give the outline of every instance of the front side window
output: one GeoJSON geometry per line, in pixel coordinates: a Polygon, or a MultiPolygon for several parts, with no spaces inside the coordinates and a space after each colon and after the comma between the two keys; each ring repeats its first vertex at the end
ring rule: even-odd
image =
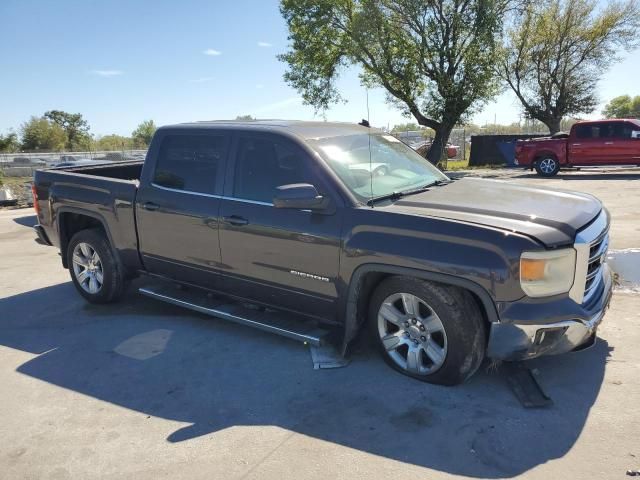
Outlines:
{"type": "Polygon", "coordinates": [[[388,134],[359,134],[321,138],[309,141],[310,145],[324,158],[329,166],[356,197],[363,202],[372,198],[421,187],[437,181],[447,181],[447,177],[428,161],[396,138],[388,134]]]}
{"type": "Polygon", "coordinates": [[[276,193],[276,188],[280,186],[298,183],[313,183],[306,155],[301,149],[284,139],[261,137],[240,137],[238,146],[235,169],[233,194],[235,198],[271,203],[276,193]]]}
{"type": "Polygon", "coordinates": [[[633,126],[632,124],[624,122],[618,122],[613,124],[612,131],[613,135],[612,136],[617,139],[628,139],[632,138],[633,126]]]}
{"type": "Polygon", "coordinates": [[[164,187],[199,193],[216,194],[219,189],[218,185],[221,181],[223,174],[223,167],[228,143],[226,137],[222,135],[167,135],[161,145],[153,180],[154,184],[164,187]]]}

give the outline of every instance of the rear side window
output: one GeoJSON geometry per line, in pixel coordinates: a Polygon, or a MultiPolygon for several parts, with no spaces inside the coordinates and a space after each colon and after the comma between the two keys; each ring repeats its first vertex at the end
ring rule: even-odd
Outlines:
{"type": "Polygon", "coordinates": [[[585,125],[580,125],[576,126],[576,137],[582,139],[596,139],[607,136],[607,129],[603,129],[600,124],[589,124],[585,125]]]}
{"type": "Polygon", "coordinates": [[[271,203],[276,192],[276,187],[296,183],[313,183],[308,160],[303,150],[286,140],[277,138],[259,137],[240,137],[238,146],[235,169],[233,194],[235,198],[271,203]]]}
{"type": "Polygon", "coordinates": [[[224,159],[226,158],[228,141],[226,135],[167,135],[161,145],[154,175],[153,183],[160,186],[170,188],[192,192],[212,194],[220,193],[220,187],[223,174],[224,159]]]}

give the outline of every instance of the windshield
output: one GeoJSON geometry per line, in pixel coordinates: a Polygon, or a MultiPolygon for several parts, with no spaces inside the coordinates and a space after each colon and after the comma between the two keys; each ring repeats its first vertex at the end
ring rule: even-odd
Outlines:
{"type": "Polygon", "coordinates": [[[339,136],[310,140],[309,144],[325,159],[330,167],[357,198],[363,202],[374,198],[417,188],[438,181],[445,181],[449,179],[428,161],[393,136],[375,133],[366,134],[339,136]]]}

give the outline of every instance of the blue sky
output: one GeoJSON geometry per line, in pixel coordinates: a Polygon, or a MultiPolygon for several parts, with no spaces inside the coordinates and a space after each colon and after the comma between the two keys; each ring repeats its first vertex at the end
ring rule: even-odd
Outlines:
{"type": "MultiPolygon", "coordinates": [[[[183,0],[177,1],[151,0],[0,0],[0,57],[3,63],[0,78],[0,132],[15,129],[32,115],[40,115],[50,108],[82,113],[88,120],[94,134],[129,134],[141,120],[152,118],[160,125],[195,120],[233,118],[237,115],[249,114],[262,118],[314,119],[313,108],[303,105],[297,92],[285,84],[282,78],[285,66],[274,57],[287,48],[287,30],[279,12],[277,0],[183,0]]],[[[599,93],[604,102],[620,93],[640,94],[640,49],[625,56],[625,60],[603,76],[599,93]]],[[[343,73],[339,85],[348,104],[334,106],[327,114],[328,120],[357,121],[366,116],[365,90],[359,85],[356,70],[343,73]]],[[[473,118],[477,123],[518,121],[518,103],[510,93],[505,93],[473,118]]],[[[384,92],[375,90],[369,93],[371,122],[378,127],[407,121],[397,110],[384,104],[384,92]]]]}

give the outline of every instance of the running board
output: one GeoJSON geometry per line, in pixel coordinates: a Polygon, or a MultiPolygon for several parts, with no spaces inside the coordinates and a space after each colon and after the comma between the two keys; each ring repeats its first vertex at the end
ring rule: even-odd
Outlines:
{"type": "Polygon", "coordinates": [[[287,312],[278,311],[232,301],[227,298],[214,296],[195,289],[178,288],[172,285],[161,285],[150,287],[140,288],[139,293],[149,297],[205,314],[262,330],[316,346],[322,346],[328,343],[329,331],[319,328],[315,322],[287,312]]]}

